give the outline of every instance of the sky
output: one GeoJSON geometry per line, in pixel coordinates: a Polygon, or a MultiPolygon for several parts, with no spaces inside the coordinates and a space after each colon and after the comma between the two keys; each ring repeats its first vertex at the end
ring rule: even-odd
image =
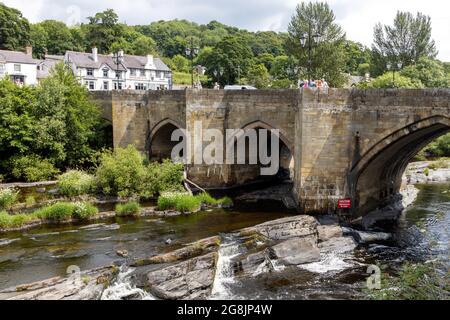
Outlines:
{"type": "MultiPolygon", "coordinates": [[[[33,23],[46,19],[55,19],[63,21],[70,25],[86,21],[86,17],[109,8],[114,9],[119,15],[121,21],[131,25],[140,24],[148,24],[154,21],[176,19],[185,19],[199,23],[207,23],[213,19],[226,24],[253,31],[286,31],[296,6],[302,0],[152,0],[126,0],[122,1],[100,0],[0,0],[9,6],[17,8],[33,23]]],[[[439,53],[438,58],[445,61],[450,61],[450,1],[444,0],[322,0],[329,3],[335,13],[337,22],[345,29],[348,38],[370,46],[373,38],[373,28],[376,23],[391,24],[398,10],[415,12],[419,11],[431,17],[433,25],[433,37],[436,42],[439,53]]]]}

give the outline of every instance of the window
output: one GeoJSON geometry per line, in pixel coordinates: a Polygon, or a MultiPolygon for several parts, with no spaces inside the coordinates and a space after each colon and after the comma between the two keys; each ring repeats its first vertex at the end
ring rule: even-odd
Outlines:
{"type": "Polygon", "coordinates": [[[4,64],[0,64],[0,75],[3,75],[5,72],[5,65],[4,64]]]}
{"type": "Polygon", "coordinates": [[[117,79],[121,79],[122,77],[122,72],[120,71],[116,71],[116,77],[117,79]]]}
{"type": "Polygon", "coordinates": [[[21,72],[21,65],[19,64],[14,64],[14,71],[17,72],[21,72]]]}
{"type": "Polygon", "coordinates": [[[103,90],[109,90],[109,82],[108,81],[104,81],[103,84],[103,90]]]}
{"type": "Polygon", "coordinates": [[[87,76],[93,76],[94,74],[94,69],[88,68],[87,71],[87,76]]]}
{"type": "Polygon", "coordinates": [[[109,73],[109,69],[105,69],[107,68],[103,69],[103,76],[104,78],[108,78],[109,73]]]}
{"type": "Polygon", "coordinates": [[[141,69],[140,72],[140,76],[142,77],[146,77],[146,70],[145,69],[141,69]]]}
{"type": "Polygon", "coordinates": [[[130,69],[130,75],[134,77],[135,75],[136,77],[137,72],[136,71],[138,70],[134,69],[130,69]]]}
{"type": "Polygon", "coordinates": [[[114,82],[114,90],[122,90],[123,86],[121,82],[114,82]]]}
{"type": "Polygon", "coordinates": [[[147,90],[147,88],[146,84],[142,83],[136,83],[135,86],[135,90],[145,90],[143,91],[147,90]]]}
{"type": "Polygon", "coordinates": [[[95,90],[95,82],[93,81],[86,81],[85,83],[87,88],[90,90],[95,90]]]}
{"type": "Polygon", "coordinates": [[[164,72],[161,72],[160,74],[160,78],[163,79],[164,79],[164,72]]]}

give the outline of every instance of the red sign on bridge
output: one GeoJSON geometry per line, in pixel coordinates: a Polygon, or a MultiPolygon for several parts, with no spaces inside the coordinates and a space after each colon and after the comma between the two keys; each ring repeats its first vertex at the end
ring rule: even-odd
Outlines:
{"type": "Polygon", "coordinates": [[[350,199],[343,199],[338,201],[338,209],[351,209],[352,207],[352,200],[350,199]]]}

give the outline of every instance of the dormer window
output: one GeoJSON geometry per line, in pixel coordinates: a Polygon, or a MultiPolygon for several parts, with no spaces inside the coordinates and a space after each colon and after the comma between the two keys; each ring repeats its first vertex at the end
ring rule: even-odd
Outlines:
{"type": "Polygon", "coordinates": [[[104,70],[103,68],[103,76],[104,78],[108,78],[109,74],[109,69],[105,68],[104,70]]]}
{"type": "Polygon", "coordinates": [[[21,72],[21,65],[19,64],[14,64],[14,71],[17,72],[21,72]]]}
{"type": "Polygon", "coordinates": [[[138,70],[134,69],[130,69],[130,75],[134,77],[135,75],[136,77],[137,72],[136,71],[138,70]]]}
{"type": "Polygon", "coordinates": [[[94,74],[94,69],[90,68],[88,68],[87,71],[87,76],[93,76],[94,74]]]}

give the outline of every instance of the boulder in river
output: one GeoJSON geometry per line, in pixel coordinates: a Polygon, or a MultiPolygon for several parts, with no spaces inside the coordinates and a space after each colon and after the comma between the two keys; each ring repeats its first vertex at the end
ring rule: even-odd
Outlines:
{"type": "Polygon", "coordinates": [[[147,273],[147,284],[152,294],[158,298],[171,300],[180,299],[190,300],[195,299],[204,299],[210,295],[214,280],[217,257],[217,253],[212,253],[198,257],[158,270],[147,273]]]}
{"type": "Polygon", "coordinates": [[[341,237],[343,236],[343,232],[341,227],[337,225],[322,225],[317,227],[319,240],[320,241],[322,242],[327,241],[333,238],[341,237]]]}
{"type": "Polygon", "coordinates": [[[273,257],[274,257],[280,262],[284,265],[288,266],[293,265],[297,265],[315,262],[320,261],[321,257],[319,247],[318,249],[316,238],[298,238],[287,240],[276,245],[275,245],[269,249],[273,257]]]}

